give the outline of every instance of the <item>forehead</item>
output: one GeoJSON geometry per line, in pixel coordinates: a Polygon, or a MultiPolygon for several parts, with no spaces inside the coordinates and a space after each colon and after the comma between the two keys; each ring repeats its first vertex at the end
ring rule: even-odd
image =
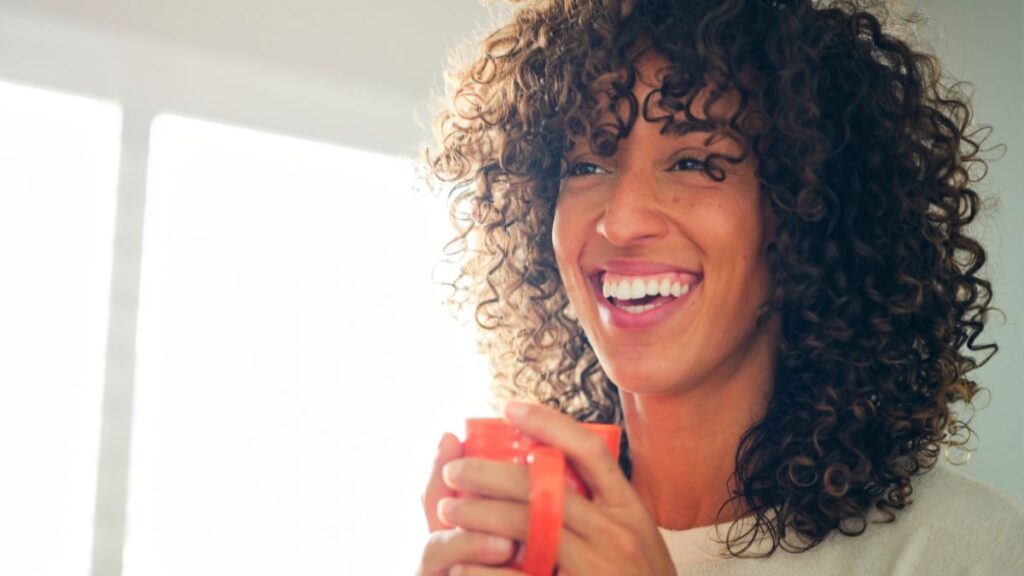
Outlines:
{"type": "Polygon", "coordinates": [[[595,119],[589,139],[572,137],[572,148],[588,145],[594,150],[605,149],[610,153],[615,147],[611,141],[628,138],[639,123],[654,124],[663,135],[676,136],[692,133],[703,133],[715,138],[726,137],[740,143],[748,139],[743,135],[749,123],[750,111],[737,89],[724,82],[716,82],[706,77],[698,79],[690,76],[692,70],[680,68],[662,54],[648,50],[639,54],[611,82],[607,79],[592,87],[599,102],[600,117],[595,119]]]}
{"type": "Polygon", "coordinates": [[[693,124],[705,121],[715,124],[728,123],[736,115],[741,115],[747,110],[740,110],[744,105],[739,91],[728,82],[714,80],[708,75],[702,78],[685,78],[681,84],[676,66],[664,56],[654,52],[646,52],[635,61],[636,81],[633,87],[633,94],[641,104],[646,103],[648,115],[655,113],[671,115],[677,122],[693,124]]]}

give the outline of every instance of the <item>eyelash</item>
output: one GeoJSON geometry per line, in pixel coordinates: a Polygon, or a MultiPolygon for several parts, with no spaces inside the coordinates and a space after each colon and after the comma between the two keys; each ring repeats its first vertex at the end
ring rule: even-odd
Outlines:
{"type": "Polygon", "coordinates": [[[676,162],[673,166],[673,169],[684,163],[687,163],[691,165],[690,171],[696,171],[705,172],[707,169],[707,165],[706,161],[696,158],[686,157],[688,158],[683,158],[676,162]]]}
{"type": "MultiPolygon", "coordinates": [[[[674,169],[685,163],[688,165],[688,168],[683,168],[682,171],[693,171],[706,172],[707,168],[707,162],[697,158],[687,157],[677,161],[672,167],[674,169]]],[[[587,168],[591,168],[599,170],[604,170],[601,167],[589,162],[581,162],[571,165],[566,176],[571,177],[585,176],[597,174],[597,172],[589,171],[581,173],[581,169],[587,168]]]]}
{"type": "Polygon", "coordinates": [[[569,167],[567,175],[568,177],[584,176],[596,174],[596,172],[591,172],[581,173],[581,168],[593,168],[599,170],[604,170],[593,163],[585,162],[578,162],[569,167]]]}

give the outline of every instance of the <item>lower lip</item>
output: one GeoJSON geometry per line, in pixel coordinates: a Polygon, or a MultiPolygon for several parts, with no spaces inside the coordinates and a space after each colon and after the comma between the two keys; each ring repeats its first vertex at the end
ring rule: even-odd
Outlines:
{"type": "Polygon", "coordinates": [[[641,330],[650,328],[655,326],[677,311],[688,302],[700,288],[703,284],[702,280],[691,286],[688,293],[658,307],[636,314],[625,311],[610,303],[606,298],[602,297],[599,288],[596,293],[599,309],[599,317],[616,328],[627,330],[641,330]]]}

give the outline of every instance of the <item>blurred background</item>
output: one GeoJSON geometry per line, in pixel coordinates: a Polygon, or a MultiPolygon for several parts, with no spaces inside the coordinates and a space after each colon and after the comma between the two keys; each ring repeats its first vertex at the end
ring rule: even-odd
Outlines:
{"type": "MultiPolygon", "coordinates": [[[[426,534],[418,503],[437,441],[444,430],[459,431],[463,416],[487,414],[487,369],[473,349],[471,328],[454,320],[440,303],[447,292],[434,280],[449,231],[443,196],[416,184],[415,160],[428,140],[433,97],[443,92],[442,74],[450,50],[483,30],[506,9],[479,5],[478,0],[291,0],[0,0],[0,474],[0,575],[65,576],[404,574],[413,572],[426,534]]],[[[961,471],[1024,497],[1024,124],[1024,10],[1021,0],[914,0],[930,21],[915,32],[943,58],[950,73],[975,85],[976,120],[995,127],[992,142],[1007,146],[982,188],[994,207],[978,227],[990,252],[998,316],[991,332],[1003,351],[976,375],[991,394],[974,419],[978,448],[961,471]]]]}

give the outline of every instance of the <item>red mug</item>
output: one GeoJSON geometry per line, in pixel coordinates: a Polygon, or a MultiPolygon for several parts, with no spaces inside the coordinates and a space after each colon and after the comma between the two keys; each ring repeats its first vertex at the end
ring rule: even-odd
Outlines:
{"type": "MultiPolygon", "coordinates": [[[[466,422],[466,432],[463,449],[464,456],[505,461],[529,466],[530,487],[528,532],[526,541],[519,551],[516,558],[509,566],[532,576],[551,576],[555,570],[557,553],[561,530],[565,490],[566,486],[590,499],[591,493],[571,465],[567,465],[564,454],[556,448],[545,445],[523,434],[515,427],[500,418],[468,418],[466,422]]],[[[613,457],[618,458],[621,429],[615,424],[583,424],[583,426],[603,439],[613,457]]]]}

